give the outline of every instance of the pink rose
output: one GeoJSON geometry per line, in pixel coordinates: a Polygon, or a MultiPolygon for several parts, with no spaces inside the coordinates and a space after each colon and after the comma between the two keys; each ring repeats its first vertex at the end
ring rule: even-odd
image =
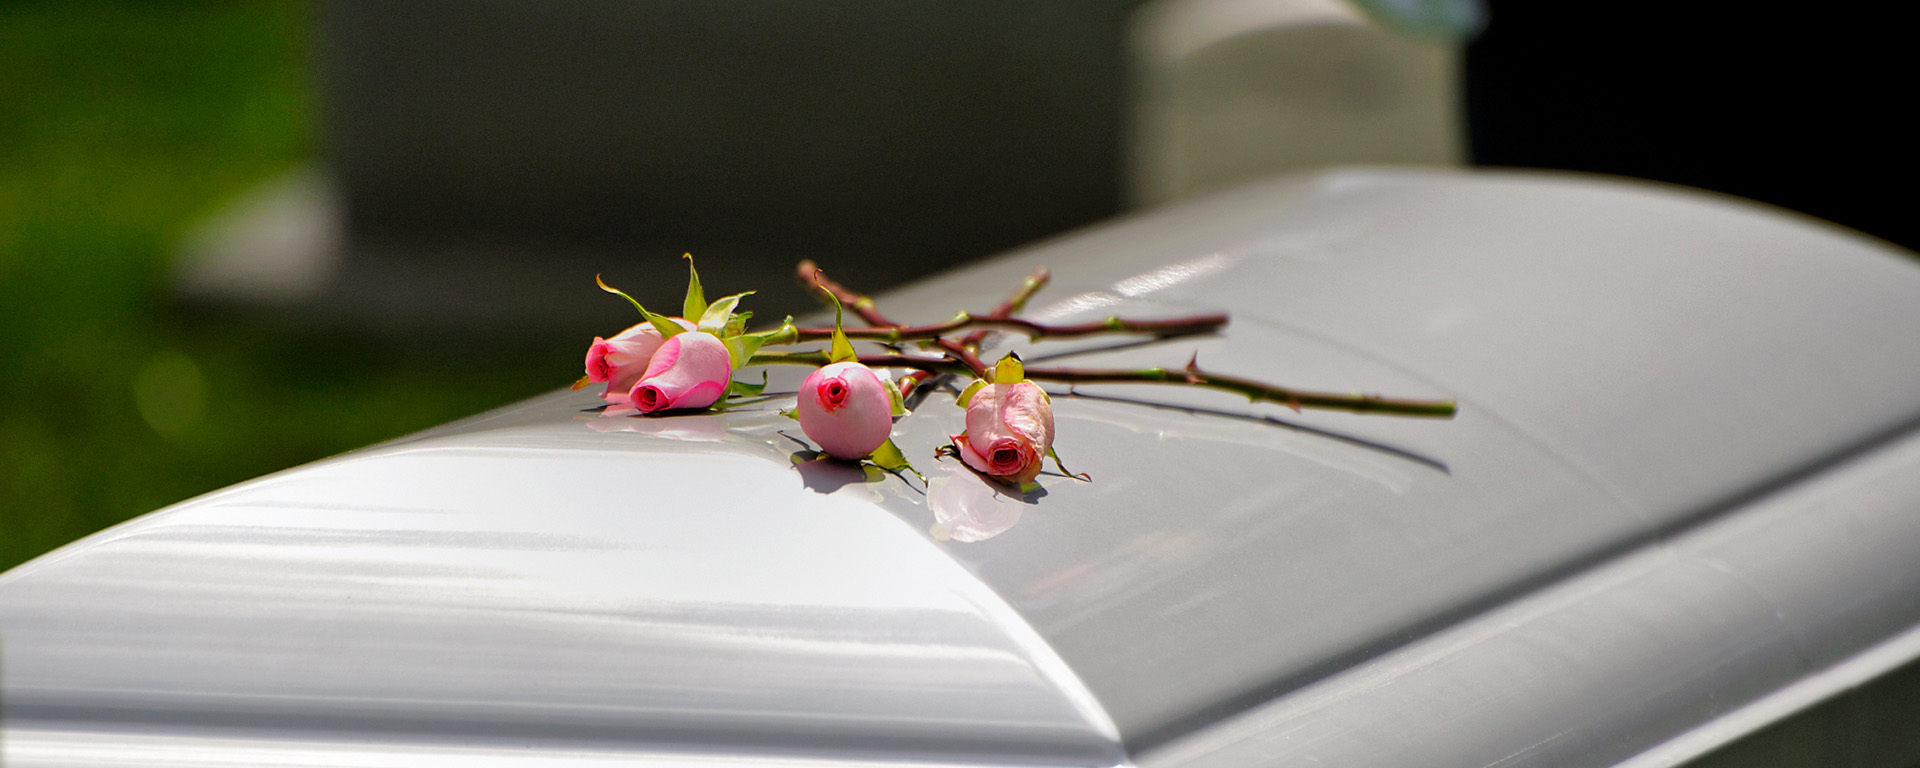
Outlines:
{"type": "Polygon", "coordinates": [[[653,355],[643,375],[628,394],[628,404],[647,414],[673,409],[702,408],[713,404],[725,394],[731,375],[731,360],[724,342],[712,334],[698,331],[686,331],[666,340],[653,355]]]}
{"type": "MultiPolygon", "coordinates": [[[[624,403],[634,385],[643,377],[652,358],[665,340],[650,322],[644,322],[626,329],[611,339],[595,338],[587,353],[585,364],[588,381],[595,383],[605,382],[607,386],[602,397],[612,403],[624,403]]],[[[694,324],[674,317],[673,321],[688,330],[694,330],[694,324]]]]}
{"type": "Polygon", "coordinates": [[[797,415],[804,433],[821,447],[822,451],[835,458],[855,460],[867,457],[888,439],[891,431],[892,401],[887,386],[873,369],[852,361],[827,365],[811,373],[802,383],[797,400],[797,415]]]}
{"type": "Polygon", "coordinates": [[[952,437],[961,458],[968,466],[999,481],[1017,485],[1031,481],[1040,472],[1042,461],[1051,446],[1054,426],[1050,400],[1046,393],[1030,380],[1010,384],[1000,383],[987,384],[975,392],[967,408],[966,432],[952,437]]]}

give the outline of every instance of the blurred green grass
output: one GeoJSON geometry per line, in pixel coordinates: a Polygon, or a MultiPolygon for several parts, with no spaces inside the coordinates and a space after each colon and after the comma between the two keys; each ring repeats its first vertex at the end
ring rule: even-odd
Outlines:
{"type": "Polygon", "coordinates": [[[93,531],[206,491],[473,413],[567,383],[569,369],[552,367],[571,353],[440,354],[430,347],[300,331],[242,318],[194,316],[168,302],[167,279],[173,249],[190,226],[252,186],[314,156],[317,147],[305,6],[284,2],[217,3],[143,2],[70,4],[12,2],[0,6],[0,569],[8,568],[93,531]]]}

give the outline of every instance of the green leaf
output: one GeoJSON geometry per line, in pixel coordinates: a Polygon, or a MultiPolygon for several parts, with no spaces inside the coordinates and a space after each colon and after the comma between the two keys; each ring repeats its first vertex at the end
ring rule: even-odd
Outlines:
{"type": "MultiPolygon", "coordinates": [[[[683,306],[683,317],[690,319],[695,318],[703,318],[708,308],[702,287],[690,253],[683,255],[688,260],[690,277],[689,284],[683,306]]],[[[706,330],[703,326],[701,330],[706,330]]]]}
{"type": "Polygon", "coordinates": [[[983,379],[976,379],[965,389],[960,394],[956,399],[956,405],[962,408],[968,407],[974,395],[989,383],[983,379]]]}
{"type": "Polygon", "coordinates": [[[635,299],[627,294],[606,284],[599,275],[596,275],[596,282],[602,290],[624,298],[632,304],[655,329],[661,333],[663,339],[671,338],[686,330],[678,324],[663,316],[650,312],[635,299]]]}
{"type": "Polygon", "coordinates": [[[780,415],[798,422],[797,409],[794,410],[785,410],[777,411],[780,415]]]}
{"type": "Polygon", "coordinates": [[[645,308],[636,300],[624,292],[608,285],[603,279],[601,275],[596,274],[596,282],[600,289],[606,292],[622,297],[631,303],[643,316],[649,314],[645,308]]]}
{"type": "Polygon", "coordinates": [[[719,336],[731,321],[734,308],[744,296],[752,295],[752,290],[720,299],[704,309],[704,314],[699,316],[698,326],[699,330],[719,336]]]}
{"type": "Polygon", "coordinates": [[[793,319],[790,315],[780,327],[755,333],[731,334],[723,339],[734,359],[733,364],[736,369],[750,364],[754,355],[763,346],[770,343],[776,345],[793,343],[797,336],[797,329],[794,325],[793,319]]]}
{"type": "Polygon", "coordinates": [[[742,334],[725,338],[723,341],[729,352],[732,368],[737,370],[746,367],[765,340],[763,336],[756,334],[742,334]]]}
{"type": "Polygon", "coordinates": [[[768,385],[768,378],[766,373],[763,369],[762,381],[758,384],[730,380],[726,393],[726,397],[750,397],[760,395],[768,385]]]}
{"type": "Polygon", "coordinates": [[[891,403],[891,415],[896,417],[908,415],[900,388],[900,382],[882,375],[882,383],[886,387],[891,403]]]}
{"type": "Polygon", "coordinates": [[[646,317],[656,330],[660,332],[663,340],[672,338],[687,330],[671,319],[651,313],[646,313],[646,317]]]}
{"type": "Polygon", "coordinates": [[[743,334],[748,321],[754,314],[749,311],[736,311],[723,329],[723,336],[738,336],[743,334]]]}
{"type": "Polygon", "coordinates": [[[1024,380],[1024,366],[1016,353],[1009,353],[996,363],[993,373],[994,383],[1013,384],[1024,380]]]}
{"type": "Polygon", "coordinates": [[[889,438],[869,456],[868,460],[880,468],[893,472],[906,471],[911,472],[925,482],[926,478],[911,465],[903,453],[893,441],[889,438]]]}
{"type": "Polygon", "coordinates": [[[763,371],[762,380],[759,384],[730,380],[724,396],[709,407],[715,412],[722,412],[731,408],[764,402],[766,399],[753,399],[760,395],[767,386],[767,374],[763,371]]]}
{"type": "Polygon", "coordinates": [[[1076,479],[1091,482],[1090,475],[1073,473],[1065,467],[1055,449],[1050,445],[1047,450],[1046,455],[1054,461],[1056,467],[1063,474],[1076,479]]]}
{"type": "Polygon", "coordinates": [[[829,292],[825,293],[833,305],[835,312],[834,330],[829,355],[830,364],[857,360],[857,354],[843,330],[843,309],[838,297],[829,292]]]}

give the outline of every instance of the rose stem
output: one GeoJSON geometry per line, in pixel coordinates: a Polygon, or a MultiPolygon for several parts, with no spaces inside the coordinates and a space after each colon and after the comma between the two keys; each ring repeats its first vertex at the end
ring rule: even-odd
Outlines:
{"type": "MultiPolygon", "coordinates": [[[[898,326],[843,329],[848,338],[890,342],[931,340],[968,328],[986,328],[1021,332],[1036,340],[1044,338],[1074,338],[1110,333],[1128,333],[1161,336],[1178,336],[1211,331],[1225,325],[1229,318],[1224,314],[1211,314],[1161,320],[1129,320],[1115,316],[1099,321],[1068,325],[1048,325],[1017,318],[973,315],[962,313],[948,322],[921,326],[898,326]]],[[[796,328],[796,342],[831,339],[832,328],[796,328]]],[[[977,347],[978,341],[971,345],[964,338],[960,345],[977,347]]]]}
{"type": "MultiPolygon", "coordinates": [[[[1184,369],[1149,368],[1145,369],[1087,369],[1027,367],[1024,374],[1028,379],[1076,384],[1101,383],[1148,383],[1197,386],[1236,392],[1256,401],[1264,400],[1299,409],[1310,408],[1419,417],[1453,418],[1457,410],[1455,402],[1448,400],[1411,400],[1360,394],[1328,393],[1284,388],[1246,379],[1205,372],[1192,363],[1184,369]]],[[[871,367],[909,368],[934,373],[966,373],[969,369],[962,363],[949,358],[931,358],[894,355],[860,356],[859,361],[871,367]]],[[[749,364],[798,364],[820,366],[829,364],[826,351],[786,353],[756,353],[749,364]]]]}
{"type": "MultiPolygon", "coordinates": [[[[1040,290],[1050,282],[1050,271],[1044,267],[1039,267],[1023,279],[1021,286],[986,317],[993,319],[1009,318],[1023,310],[1027,302],[1040,290]]],[[[983,329],[974,331],[962,339],[962,345],[976,350],[989,334],[988,330],[983,329]]]]}
{"type": "MultiPolygon", "coordinates": [[[[857,358],[860,363],[876,368],[906,368],[935,373],[951,373],[972,375],[973,371],[965,363],[950,356],[934,357],[915,357],[899,355],[862,355],[857,358]]],[[[746,365],[789,364],[821,367],[831,363],[828,352],[823,349],[803,352],[756,352],[746,365]]]]}
{"type": "Polygon", "coordinates": [[[1075,384],[1096,383],[1156,383],[1192,385],[1240,393],[1255,401],[1266,400],[1296,409],[1311,408],[1419,417],[1452,418],[1458,408],[1453,400],[1412,400],[1361,394],[1343,394],[1290,389],[1241,378],[1205,372],[1191,362],[1183,371],[1158,368],[1131,370],[1113,370],[1029,367],[1025,369],[1026,378],[1075,384]]]}
{"type": "MultiPolygon", "coordinates": [[[[1296,408],[1313,408],[1422,417],[1452,418],[1458,408],[1453,400],[1428,401],[1391,398],[1370,395],[1331,393],[1286,389],[1247,379],[1202,372],[1194,361],[1183,370],[1171,371],[1165,368],[1123,369],[1025,368],[1025,378],[1068,383],[1152,383],[1193,385],[1236,392],[1256,401],[1265,400],[1296,408]]],[[[861,362],[871,367],[901,367],[936,373],[968,373],[986,379],[986,367],[967,346],[945,339],[934,339],[946,351],[958,360],[887,355],[859,357],[861,362]]],[[[826,278],[811,260],[803,260],[798,267],[802,280],[816,289],[831,292],[873,326],[900,327],[879,313],[870,298],[854,292],[826,278]]],[[[827,353],[822,351],[797,353],[757,353],[749,364],[784,363],[823,366],[828,364],[827,353]]]]}
{"type": "MultiPolygon", "coordinates": [[[[829,293],[873,326],[887,326],[896,327],[900,325],[889,320],[877,310],[871,298],[853,291],[827,278],[812,260],[802,260],[798,265],[798,274],[803,283],[817,290],[829,293]]],[[[931,340],[964,364],[972,375],[982,378],[987,378],[987,368],[972,351],[957,342],[942,338],[936,338],[931,340]]]]}
{"type": "MultiPolygon", "coordinates": [[[[1029,300],[1050,282],[1050,271],[1045,267],[1039,267],[1023,279],[1020,286],[987,316],[991,318],[1007,318],[1023,310],[1029,300]]],[[[915,370],[905,376],[900,384],[901,395],[905,397],[921,384],[936,375],[926,371],[915,370]]],[[[977,356],[982,343],[991,333],[983,328],[970,333],[961,340],[962,347],[972,352],[977,356]]]]}

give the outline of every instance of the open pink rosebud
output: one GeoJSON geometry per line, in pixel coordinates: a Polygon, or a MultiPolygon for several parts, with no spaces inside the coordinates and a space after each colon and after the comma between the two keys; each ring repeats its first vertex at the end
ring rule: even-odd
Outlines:
{"type": "Polygon", "coordinates": [[[1041,470],[1042,461],[1051,447],[1054,426],[1050,400],[1046,393],[1030,380],[1014,383],[991,383],[974,392],[967,409],[965,433],[950,436],[959,449],[959,456],[968,466],[1001,482],[1018,485],[1033,480],[1041,470]]]}
{"type": "Polygon", "coordinates": [[[698,331],[686,331],[666,340],[653,355],[643,375],[628,394],[628,404],[645,414],[674,409],[701,408],[711,405],[724,395],[730,380],[731,360],[724,342],[712,334],[698,331]]]}
{"type": "Polygon", "coordinates": [[[828,365],[816,370],[802,382],[797,401],[797,415],[803,431],[829,455],[839,459],[856,460],[869,456],[888,439],[891,431],[892,399],[885,384],[874,370],[860,363],[850,361],[828,365]]]}
{"type": "MultiPolygon", "coordinates": [[[[585,365],[588,381],[595,383],[607,383],[602,397],[612,403],[624,403],[634,385],[643,377],[652,358],[665,340],[650,322],[643,322],[627,329],[609,339],[595,338],[586,355],[585,365]]],[[[674,317],[673,321],[688,330],[694,330],[695,324],[674,317]]]]}

